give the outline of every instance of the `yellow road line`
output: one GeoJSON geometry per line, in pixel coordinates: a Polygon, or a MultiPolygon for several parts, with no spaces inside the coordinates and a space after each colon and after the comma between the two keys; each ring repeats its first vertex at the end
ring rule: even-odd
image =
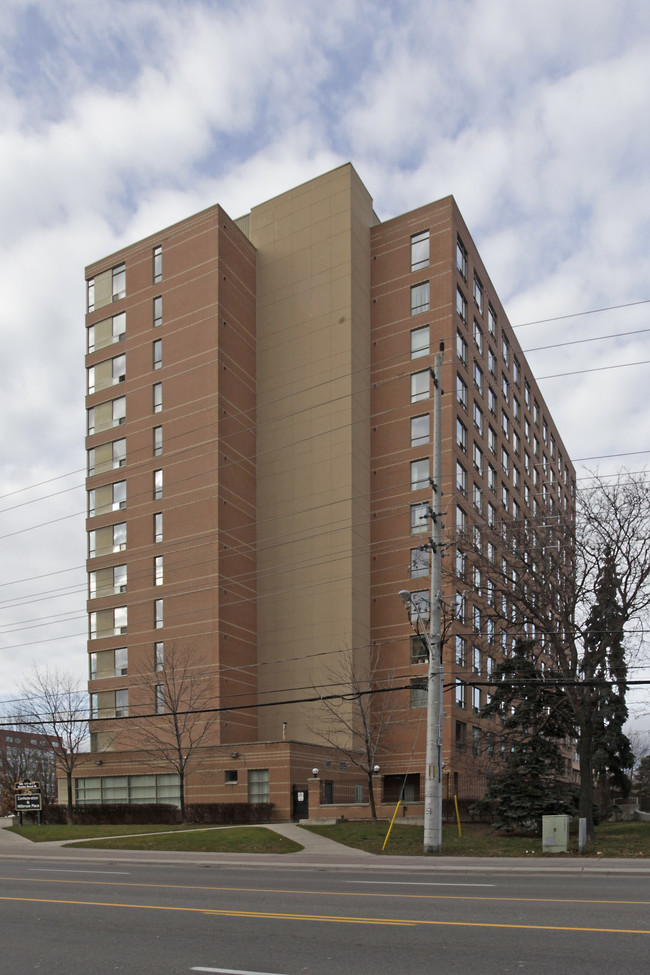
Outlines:
{"type": "Polygon", "coordinates": [[[542,898],[507,896],[452,895],[446,894],[409,894],[398,892],[383,892],[336,890],[303,890],[222,886],[140,883],[97,880],[26,877],[0,877],[0,881],[23,881],[29,883],[47,883],[52,884],[110,886],[137,889],[209,891],[234,893],[292,894],[296,895],[387,898],[392,900],[401,899],[411,899],[457,901],[534,903],[547,904],[576,904],[636,906],[650,906],[650,900],[616,900],[565,898],[542,898]]]}
{"type": "Polygon", "coordinates": [[[559,931],[579,933],[598,933],[650,935],[650,930],[568,926],[439,920],[403,919],[388,919],[361,917],[349,917],[271,912],[258,912],[208,908],[156,905],[148,905],[39,898],[0,896],[0,901],[21,902],[77,906],[100,907],[176,912],[229,917],[362,924],[400,926],[449,926],[497,929],[559,931]]]}

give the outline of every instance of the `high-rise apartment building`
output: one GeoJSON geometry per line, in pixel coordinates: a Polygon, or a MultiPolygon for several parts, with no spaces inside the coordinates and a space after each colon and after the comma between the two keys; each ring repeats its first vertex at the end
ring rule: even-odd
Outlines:
{"type": "MultiPolygon", "coordinates": [[[[188,668],[209,726],[188,767],[188,802],[271,800],[279,817],[290,815],[293,792],[319,768],[321,800],[332,802],[348,783],[352,803],[366,797],[358,772],[331,746],[332,719],[316,698],[341,689],[350,666],[377,690],[395,686],[391,719],[380,743],[380,798],[391,803],[404,784],[414,813],[422,795],[427,660],[396,593],[411,589],[422,620],[428,618],[432,356],[444,342],[442,415],[444,540],[443,599],[453,617],[445,638],[444,773],[457,789],[462,775],[484,776],[496,736],[479,714],[487,688],[471,686],[472,673],[485,676],[507,646],[490,623],[489,574],[470,558],[497,524],[571,509],[574,473],[565,449],[455,202],[451,197],[381,223],[355,170],[347,165],[257,206],[235,222],[217,205],[89,266],[86,271],[89,638],[91,730],[96,763],[79,769],[77,801],[177,801],[177,775],[146,748],[141,728],[164,724],[163,679],[171,660],[188,668]]],[[[342,705],[354,724],[355,702],[342,705]]]]}

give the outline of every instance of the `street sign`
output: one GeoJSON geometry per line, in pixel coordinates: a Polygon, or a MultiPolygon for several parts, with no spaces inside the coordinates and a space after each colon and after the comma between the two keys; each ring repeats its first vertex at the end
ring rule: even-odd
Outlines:
{"type": "Polygon", "coordinates": [[[35,790],[40,791],[41,786],[39,781],[31,780],[23,780],[14,782],[14,791],[23,790],[35,790]]]}
{"type": "Polygon", "coordinates": [[[36,811],[40,812],[42,808],[42,798],[40,792],[36,793],[30,793],[25,792],[15,794],[15,808],[17,812],[32,811],[36,811]]]}

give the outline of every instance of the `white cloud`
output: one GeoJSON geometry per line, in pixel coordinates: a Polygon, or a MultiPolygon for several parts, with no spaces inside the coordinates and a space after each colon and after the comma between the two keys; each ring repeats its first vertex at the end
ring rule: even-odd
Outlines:
{"type": "MultiPolygon", "coordinates": [[[[0,430],[0,495],[83,467],[83,264],[218,201],[234,218],[265,199],[350,159],[365,181],[380,215],[388,217],[449,193],[454,193],[514,323],[650,297],[648,158],[650,154],[650,7],[630,0],[523,5],[515,0],[416,0],[410,4],[340,0],[324,5],[282,0],[237,3],[76,0],[5,1],[0,10],[0,316],[4,353],[0,405],[11,422],[0,430]]],[[[47,652],[84,667],[84,574],[81,568],[84,556],[81,474],[69,477],[77,489],[4,516],[11,529],[52,521],[52,526],[5,539],[8,573],[0,581],[0,624],[61,612],[75,616],[68,641],[54,640],[47,652]],[[12,608],[2,595],[57,588],[71,578],[78,591],[51,601],[12,608]],[[1,588],[12,580],[56,573],[41,583],[1,588]]],[[[645,394],[647,371],[641,366],[543,382],[543,390],[572,452],[578,457],[650,447],[650,405],[645,394]]],[[[538,375],[650,358],[647,335],[531,355],[538,375]]],[[[518,332],[523,348],[643,327],[647,308],[533,326],[518,332]]],[[[9,643],[24,642],[23,650],[3,651],[3,689],[9,690],[49,633],[20,629],[9,643]]]]}

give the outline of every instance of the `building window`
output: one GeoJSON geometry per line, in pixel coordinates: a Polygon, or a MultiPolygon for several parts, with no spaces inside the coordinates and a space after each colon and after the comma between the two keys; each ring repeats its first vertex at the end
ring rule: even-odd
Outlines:
{"type": "Polygon", "coordinates": [[[463,293],[460,288],[457,288],[456,301],[456,310],[458,315],[465,324],[467,323],[467,301],[463,293]]]}
{"type": "Polygon", "coordinates": [[[162,246],[157,246],[153,248],[153,282],[156,283],[162,280],[162,246]]]}
{"type": "Polygon", "coordinates": [[[481,671],[481,650],[477,647],[473,647],[472,654],[472,670],[474,674],[480,675],[481,671]]]}
{"type": "Polygon", "coordinates": [[[153,327],[158,327],[162,325],[162,296],[156,296],[153,300],[153,327]]]}
{"type": "Polygon", "coordinates": [[[158,629],[163,627],[163,599],[159,598],[154,601],[154,628],[158,629]]]}
{"type": "Polygon", "coordinates": [[[126,420],[126,398],[123,396],[112,401],[112,425],[113,427],[124,424],[126,420]]]}
{"type": "Polygon", "coordinates": [[[496,395],[493,389],[488,386],[487,393],[487,402],[488,408],[492,415],[496,416],[497,410],[497,400],[496,395]]]}
{"type": "Polygon", "coordinates": [[[410,506],[411,534],[427,533],[428,529],[428,505],[425,503],[415,504],[410,506]]]}
{"type": "Polygon", "coordinates": [[[156,672],[161,672],[164,668],[164,641],[158,641],[154,643],[154,668],[156,672]]]}
{"type": "Polygon", "coordinates": [[[428,399],[430,394],[430,382],[429,384],[430,374],[428,369],[411,375],[411,402],[414,403],[419,401],[428,399]]]}
{"type": "Polygon", "coordinates": [[[155,687],[155,710],[156,714],[163,714],[165,711],[165,690],[163,684],[157,684],[155,687]]]}
{"type": "Polygon", "coordinates": [[[153,342],[153,366],[154,370],[160,369],[162,365],[162,340],[158,339],[153,342]]]}
{"type": "Polygon", "coordinates": [[[473,330],[474,342],[479,354],[483,355],[483,335],[482,330],[479,324],[476,319],[474,319],[473,326],[473,330]]]}
{"type": "Polygon", "coordinates": [[[510,427],[509,418],[507,414],[502,409],[502,429],[505,436],[509,439],[509,433],[510,427]]]}
{"type": "Polygon", "coordinates": [[[477,727],[472,727],[472,753],[476,756],[480,755],[481,747],[481,730],[477,727]]]}
{"type": "Polygon", "coordinates": [[[491,465],[493,464],[488,463],[488,469],[487,473],[488,487],[491,491],[496,492],[497,480],[496,469],[491,465]]]}
{"type": "Polygon", "coordinates": [[[493,455],[496,455],[497,436],[495,431],[491,425],[488,425],[488,436],[487,434],[488,447],[490,451],[493,455]]]}
{"type": "Polygon", "coordinates": [[[417,234],[411,236],[411,270],[414,271],[429,266],[429,249],[430,245],[429,238],[429,231],[428,229],[417,234]]]}
{"type": "Polygon", "coordinates": [[[411,418],[410,423],[410,439],[411,447],[420,446],[429,442],[429,416],[427,414],[411,418]]]}
{"type": "Polygon", "coordinates": [[[520,404],[518,398],[513,395],[512,404],[513,416],[516,421],[520,423],[521,415],[520,404]]]}
{"type": "Polygon", "coordinates": [[[482,475],[483,469],[483,456],[482,451],[478,444],[475,441],[473,444],[473,461],[474,467],[479,474],[482,475]]]}
{"type": "Polygon", "coordinates": [[[119,689],[115,691],[115,717],[127,717],[129,712],[128,701],[128,689],[119,689]]]}
{"type": "Polygon", "coordinates": [[[95,278],[87,279],[86,286],[87,284],[87,311],[92,312],[95,307],[95,278]]]}
{"type": "Polygon", "coordinates": [[[457,427],[457,446],[465,453],[467,453],[467,429],[460,419],[457,418],[456,429],[457,427]]]}
{"type": "Polygon", "coordinates": [[[510,357],[509,343],[507,338],[504,334],[502,337],[502,355],[503,361],[507,367],[508,366],[510,357]]]}
{"type": "Polygon", "coordinates": [[[126,523],[118,523],[112,526],[113,544],[113,553],[126,550],[127,532],[127,528],[126,523]]]}
{"type": "Polygon", "coordinates": [[[480,513],[482,510],[483,498],[483,494],[482,489],[477,483],[473,483],[473,504],[475,509],[480,513]]]}
{"type": "Polygon", "coordinates": [[[473,294],[474,300],[481,314],[483,313],[483,287],[477,275],[475,273],[473,284],[473,294]]]}
{"type": "Polygon", "coordinates": [[[457,505],[456,508],[456,528],[458,534],[465,534],[467,531],[467,516],[465,511],[461,506],[457,505]]]}
{"type": "Polygon", "coordinates": [[[413,678],[410,682],[410,708],[423,708],[427,706],[427,680],[424,678],[413,678]]]}
{"type": "Polygon", "coordinates": [[[509,457],[506,449],[502,446],[501,455],[502,469],[505,475],[508,475],[509,471],[509,457]]]}
{"type": "Polygon", "coordinates": [[[429,549],[426,547],[419,547],[410,550],[410,577],[413,578],[428,576],[430,571],[430,562],[429,549]]]}
{"type": "Polygon", "coordinates": [[[224,771],[224,783],[230,785],[234,785],[238,783],[238,770],[228,770],[228,769],[224,771]]]}
{"type": "Polygon", "coordinates": [[[492,338],[496,340],[497,330],[497,318],[496,313],[492,306],[489,303],[488,308],[488,330],[492,338]]]}
{"type": "Polygon", "coordinates": [[[474,402],[473,407],[473,417],[474,425],[477,430],[482,437],[483,434],[483,413],[482,411],[476,402],[474,402]]]}
{"type": "Polygon", "coordinates": [[[427,458],[411,462],[410,467],[411,490],[420,490],[427,487],[429,483],[429,459],[427,458]]]}
{"type": "Polygon", "coordinates": [[[411,331],[411,358],[413,359],[429,355],[429,326],[427,325],[411,331]]]}
{"type": "Polygon", "coordinates": [[[481,632],[481,611],[479,607],[473,605],[472,612],[472,621],[473,631],[478,634],[482,633],[481,632]]]}
{"type": "Polygon", "coordinates": [[[426,642],[420,635],[412,635],[410,638],[410,664],[416,664],[428,661],[428,654],[426,642]]]}
{"type": "Polygon", "coordinates": [[[123,563],[122,565],[114,566],[112,570],[113,578],[113,593],[121,593],[127,591],[127,566],[123,563]]]}
{"type": "Polygon", "coordinates": [[[467,278],[467,251],[459,236],[457,238],[456,256],[457,262],[457,269],[466,281],[467,278]]]}
{"type": "Polygon", "coordinates": [[[483,374],[481,368],[475,360],[473,367],[474,384],[480,395],[483,395],[483,374]]]}
{"type": "Polygon", "coordinates": [[[125,355],[116,356],[112,361],[112,381],[113,385],[125,381],[126,377],[126,359],[125,355]]]}
{"type": "Polygon", "coordinates": [[[458,547],[456,553],[456,562],[455,569],[456,577],[462,581],[466,580],[467,560],[466,553],[458,547]]]}
{"type": "Polygon", "coordinates": [[[465,496],[467,493],[467,473],[463,465],[457,461],[456,466],[456,489],[465,496]]]}
{"type": "Polygon", "coordinates": [[[128,672],[128,648],[117,648],[113,651],[109,651],[113,656],[113,676],[126,676],[128,672]]]}
{"type": "Polygon", "coordinates": [[[502,375],[502,394],[505,402],[509,402],[509,383],[506,375],[502,375]]]}
{"type": "Polygon", "coordinates": [[[464,751],[466,744],[466,726],[464,722],[457,721],[455,725],[455,746],[457,751],[464,751]]]}
{"type": "Polygon", "coordinates": [[[154,542],[157,543],[162,542],[163,538],[163,514],[160,512],[154,514],[153,518],[154,520],[154,542]]]}
{"type": "Polygon", "coordinates": [[[248,802],[252,804],[255,803],[268,803],[269,799],[269,769],[249,769],[248,774],[248,802]]]}
{"type": "Polygon", "coordinates": [[[153,385],[153,412],[157,413],[162,411],[162,383],[158,382],[153,385]]]}
{"type": "Polygon", "coordinates": [[[481,688],[474,687],[472,690],[472,710],[474,714],[479,714],[481,710],[481,688]]]}
{"type": "Polygon", "coordinates": [[[492,349],[488,345],[488,369],[491,375],[496,379],[497,377],[497,360],[496,355],[492,349]]]}
{"type": "Polygon", "coordinates": [[[466,706],[466,689],[465,685],[461,683],[457,683],[455,687],[455,703],[458,708],[464,709],[466,706]]]}
{"type": "Polygon", "coordinates": [[[153,452],[154,456],[158,456],[162,454],[163,441],[163,437],[162,426],[157,426],[153,428],[153,452]]]}
{"type": "Polygon", "coordinates": [[[467,407],[467,385],[460,375],[458,373],[456,385],[457,391],[457,401],[466,411],[467,407]]]}
{"type": "Polygon", "coordinates": [[[455,661],[458,666],[465,667],[466,665],[466,642],[464,638],[460,636],[455,636],[455,661]]]}
{"type": "Polygon", "coordinates": [[[430,616],[430,595],[428,591],[424,590],[411,592],[410,609],[410,615],[411,621],[414,625],[420,622],[427,622],[430,616]]]}
{"type": "Polygon", "coordinates": [[[456,351],[458,360],[466,367],[467,363],[467,344],[460,331],[457,331],[456,351]]]}
{"type": "Polygon", "coordinates": [[[112,268],[112,300],[114,301],[125,297],[126,293],[126,278],[125,263],[112,268]]]}
{"type": "Polygon", "coordinates": [[[154,499],[158,499],[162,498],[163,492],[163,472],[161,468],[153,471],[153,495],[154,499]]]}
{"type": "Polygon", "coordinates": [[[411,286],[410,303],[411,301],[411,315],[418,314],[429,310],[429,281],[411,286]]]}
{"type": "Polygon", "coordinates": [[[158,586],[163,585],[163,555],[154,557],[154,585],[158,586]]]}
{"type": "Polygon", "coordinates": [[[488,502],[487,509],[487,516],[488,526],[493,529],[496,527],[496,509],[494,505],[490,502],[488,502]]]}
{"type": "Polygon", "coordinates": [[[520,365],[518,359],[513,356],[512,361],[512,370],[513,382],[518,388],[520,387],[521,375],[520,365]]]}

